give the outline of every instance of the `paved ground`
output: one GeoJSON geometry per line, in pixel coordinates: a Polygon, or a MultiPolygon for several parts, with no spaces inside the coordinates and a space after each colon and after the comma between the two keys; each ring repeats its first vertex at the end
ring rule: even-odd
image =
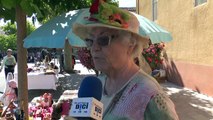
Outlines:
{"type": "Polygon", "coordinates": [[[183,88],[167,82],[168,83],[161,83],[161,85],[165,91],[170,97],[174,103],[176,107],[177,114],[179,115],[180,120],[213,120],[213,97],[209,97],[205,95],[201,94],[200,94],[189,89],[183,88]]]}
{"type": "MultiPolygon", "coordinates": [[[[168,82],[164,82],[166,83],[161,83],[161,85],[165,91],[170,97],[174,103],[176,107],[177,112],[179,116],[180,120],[213,120],[213,97],[209,97],[190,90],[185,88],[180,87],[168,82]]],[[[94,74],[93,70],[89,72],[89,71],[80,64],[77,64],[75,67],[76,70],[80,70],[80,74],[70,74],[60,75],[59,79],[57,83],[57,89],[56,91],[52,90],[30,90],[28,91],[29,97],[29,101],[31,101],[33,97],[42,95],[45,92],[49,92],[53,94],[53,99],[57,100],[63,92],[64,90],[71,89],[78,89],[82,79],[86,76],[89,75],[94,74]]],[[[5,82],[4,81],[4,75],[2,71],[0,74],[0,91],[3,91],[5,82]]]]}

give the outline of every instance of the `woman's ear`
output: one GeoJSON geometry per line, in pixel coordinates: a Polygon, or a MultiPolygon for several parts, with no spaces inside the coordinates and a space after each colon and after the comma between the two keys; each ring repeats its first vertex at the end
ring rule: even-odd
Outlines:
{"type": "Polygon", "coordinates": [[[130,43],[128,47],[128,53],[130,56],[133,52],[136,46],[136,44],[132,43],[130,43]]]}

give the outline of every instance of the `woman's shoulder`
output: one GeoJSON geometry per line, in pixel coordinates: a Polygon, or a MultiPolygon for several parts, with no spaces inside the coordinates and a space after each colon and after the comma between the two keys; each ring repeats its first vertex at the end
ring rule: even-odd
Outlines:
{"type": "Polygon", "coordinates": [[[10,56],[15,59],[15,56],[13,55],[10,56]]]}
{"type": "Polygon", "coordinates": [[[146,91],[147,92],[152,92],[157,93],[162,91],[162,89],[158,82],[150,75],[149,75],[143,71],[141,69],[132,79],[131,84],[130,82],[130,87],[134,87],[137,86],[137,89],[141,91],[142,92],[146,91]]]}

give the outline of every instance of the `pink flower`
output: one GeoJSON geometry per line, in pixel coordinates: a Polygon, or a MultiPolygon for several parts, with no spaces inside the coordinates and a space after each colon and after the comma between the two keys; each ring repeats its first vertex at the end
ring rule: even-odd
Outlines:
{"type": "Polygon", "coordinates": [[[152,53],[155,54],[156,53],[155,49],[152,49],[152,53]]]}
{"type": "Polygon", "coordinates": [[[157,68],[159,65],[163,63],[163,59],[161,57],[161,53],[165,46],[165,44],[163,43],[158,43],[156,44],[151,44],[148,48],[144,49],[142,53],[146,60],[149,64],[153,70],[157,68]]]}

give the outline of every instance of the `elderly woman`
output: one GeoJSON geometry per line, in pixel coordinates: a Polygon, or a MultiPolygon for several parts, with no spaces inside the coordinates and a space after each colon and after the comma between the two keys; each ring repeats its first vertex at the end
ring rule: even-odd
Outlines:
{"type": "Polygon", "coordinates": [[[174,105],[170,99],[165,94],[160,86],[155,79],[145,72],[143,67],[141,68],[134,63],[134,58],[138,57],[141,53],[142,49],[148,45],[148,38],[145,37],[138,34],[139,28],[139,23],[136,17],[131,13],[127,11],[122,10],[110,4],[106,3],[102,1],[99,1],[98,6],[95,2],[90,9],[90,13],[86,10],[73,26],[73,32],[86,42],[86,43],[91,50],[91,52],[94,63],[96,69],[104,73],[104,75],[98,77],[102,80],[103,86],[103,92],[101,101],[104,105],[104,113],[103,120],[110,120],[124,119],[133,120],[179,120],[175,110],[174,105]]]}

